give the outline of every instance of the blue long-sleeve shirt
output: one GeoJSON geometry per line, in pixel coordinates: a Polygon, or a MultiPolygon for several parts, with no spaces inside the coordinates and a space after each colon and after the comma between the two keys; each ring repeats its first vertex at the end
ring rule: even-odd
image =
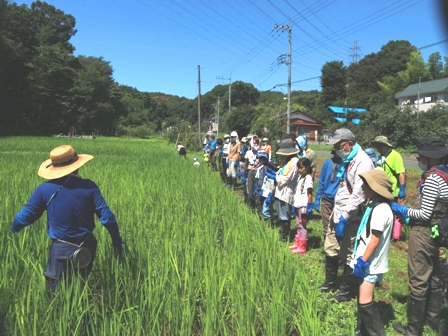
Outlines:
{"type": "Polygon", "coordinates": [[[339,185],[339,178],[336,177],[337,169],[338,164],[331,159],[326,159],[323,164],[321,171],[319,175],[318,185],[316,193],[316,201],[320,196],[334,203],[336,193],[338,189],[339,185]]]}
{"type": "Polygon", "coordinates": [[[31,196],[28,202],[20,211],[14,219],[12,227],[13,231],[18,231],[24,227],[30,225],[41,217],[44,211],[47,211],[47,220],[48,236],[53,239],[58,239],[84,237],[95,229],[94,217],[95,213],[103,225],[117,226],[116,219],[106,203],[97,185],[92,181],[87,179],[83,179],[79,176],[72,174],[61,178],[47,181],[38,186],[31,196]]]}

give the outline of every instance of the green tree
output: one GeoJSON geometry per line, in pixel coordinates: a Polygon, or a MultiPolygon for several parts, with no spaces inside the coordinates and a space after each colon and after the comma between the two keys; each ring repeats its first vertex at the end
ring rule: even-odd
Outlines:
{"type": "Polygon", "coordinates": [[[331,62],[327,62],[322,68],[321,82],[322,92],[322,103],[326,108],[330,105],[336,104],[344,99],[346,90],[345,91],[346,79],[346,68],[342,61],[333,61],[331,62]]]}
{"type": "Polygon", "coordinates": [[[430,77],[430,79],[434,80],[442,77],[444,69],[443,68],[442,58],[440,52],[434,52],[429,56],[428,61],[428,70],[430,77]]]}

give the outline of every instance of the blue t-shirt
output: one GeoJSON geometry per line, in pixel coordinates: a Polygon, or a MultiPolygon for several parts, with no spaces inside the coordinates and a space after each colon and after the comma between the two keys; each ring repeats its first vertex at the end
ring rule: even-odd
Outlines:
{"type": "Polygon", "coordinates": [[[338,164],[331,159],[326,159],[323,164],[321,171],[319,175],[318,185],[316,193],[316,201],[318,196],[322,197],[329,201],[334,202],[335,196],[339,186],[339,178],[336,177],[337,169],[338,164]]]}
{"type": "Polygon", "coordinates": [[[58,239],[82,237],[92,232],[95,228],[94,217],[95,213],[103,225],[116,224],[116,220],[114,215],[109,208],[96,184],[92,181],[72,174],[61,178],[45,182],[38,186],[31,196],[28,202],[16,216],[13,222],[13,226],[20,229],[31,224],[40,218],[45,210],[47,213],[48,236],[53,239],[58,239]]]}

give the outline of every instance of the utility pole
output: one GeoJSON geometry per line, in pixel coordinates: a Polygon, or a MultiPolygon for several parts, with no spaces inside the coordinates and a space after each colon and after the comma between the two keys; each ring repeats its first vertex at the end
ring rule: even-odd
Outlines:
{"type": "Polygon", "coordinates": [[[417,120],[419,116],[420,97],[420,91],[421,77],[419,77],[418,93],[417,108],[417,120]]]}
{"type": "Polygon", "coordinates": [[[292,57],[291,52],[292,54],[292,30],[290,26],[291,25],[279,25],[275,24],[273,29],[278,30],[284,32],[284,31],[288,31],[288,56],[286,62],[282,59],[280,59],[281,64],[282,63],[286,63],[288,66],[288,85],[287,108],[287,114],[286,131],[288,135],[290,132],[290,118],[291,86],[291,73],[292,57]]]}
{"type": "Polygon", "coordinates": [[[219,134],[219,114],[220,96],[216,96],[218,97],[213,97],[218,99],[217,104],[217,137],[219,134]]]}
{"type": "Polygon", "coordinates": [[[231,80],[231,76],[230,78],[225,78],[221,76],[216,76],[216,79],[220,79],[224,81],[225,80],[229,80],[229,94],[228,92],[229,100],[229,105],[228,109],[230,113],[231,107],[231,82],[232,84],[231,80]]]}
{"type": "Polygon", "coordinates": [[[200,100],[201,94],[201,88],[200,69],[200,65],[197,66],[198,72],[198,131],[199,143],[199,147],[202,148],[202,144],[201,127],[201,98],[200,100]]]}

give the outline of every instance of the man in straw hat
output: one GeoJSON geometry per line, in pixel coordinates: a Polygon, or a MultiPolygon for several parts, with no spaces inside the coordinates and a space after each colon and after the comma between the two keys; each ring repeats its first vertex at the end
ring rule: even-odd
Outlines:
{"type": "Polygon", "coordinates": [[[297,165],[299,159],[298,159],[297,155],[299,151],[296,147],[294,142],[290,139],[286,139],[281,141],[279,148],[276,154],[280,156],[282,161],[280,163],[281,167],[278,171],[276,176],[275,203],[280,226],[280,236],[279,238],[281,242],[288,242],[290,230],[290,222],[293,213],[294,197],[294,193],[297,186],[299,173],[297,165]]]}
{"type": "Polygon", "coordinates": [[[337,276],[338,262],[338,258],[345,264],[344,269],[344,277],[337,294],[329,296],[329,299],[334,299],[340,302],[349,301],[357,295],[359,282],[353,275],[353,271],[350,265],[356,234],[361,218],[359,214],[361,205],[365,202],[365,196],[362,188],[363,182],[359,175],[373,169],[374,167],[372,161],[357,142],[353,133],[348,128],[342,128],[335,131],[329,144],[333,145],[335,152],[341,159],[336,176],[340,181],[338,189],[335,196],[335,206],[330,221],[330,229],[326,237],[324,244],[324,248],[326,256],[325,271],[326,278],[325,283],[318,289],[325,292],[332,291],[335,287],[335,281],[337,276]]]}
{"type": "Polygon", "coordinates": [[[402,334],[411,335],[420,335],[425,319],[428,326],[438,334],[443,297],[443,289],[442,276],[447,281],[447,269],[443,253],[436,239],[433,239],[433,230],[446,215],[448,211],[448,150],[445,139],[437,137],[424,137],[417,142],[418,163],[423,172],[421,179],[418,184],[418,196],[412,208],[392,202],[392,211],[401,217],[410,219],[411,230],[408,247],[408,265],[409,285],[411,294],[408,300],[407,316],[408,320],[407,326],[394,324],[394,329],[402,334]],[[442,263],[439,258],[443,258],[442,263]]]}
{"type": "Polygon", "coordinates": [[[367,200],[365,211],[359,226],[356,238],[351,265],[354,270],[354,274],[361,282],[359,290],[357,318],[358,316],[358,323],[355,335],[385,335],[384,325],[379,312],[373,300],[375,285],[382,280],[383,274],[388,271],[388,257],[393,219],[393,214],[390,205],[394,198],[392,191],[392,184],[390,178],[380,167],[358,175],[363,179],[362,189],[367,200]]]}
{"type": "Polygon", "coordinates": [[[15,217],[11,229],[14,234],[39,219],[46,210],[47,218],[48,236],[52,239],[49,260],[44,273],[46,281],[46,286],[49,291],[55,291],[63,273],[74,267],[83,276],[87,276],[91,271],[96,252],[97,242],[92,232],[95,228],[94,217],[95,213],[110,233],[114,247],[120,254],[122,249],[122,241],[116,219],[106,203],[97,185],[90,180],[81,178],[78,174],[79,168],[89,161],[93,159],[93,155],[83,154],[77,154],[69,144],[54,148],[50,153],[50,158],[42,163],[38,171],[39,176],[48,180],[37,187],[24,207],[15,217]]]}

